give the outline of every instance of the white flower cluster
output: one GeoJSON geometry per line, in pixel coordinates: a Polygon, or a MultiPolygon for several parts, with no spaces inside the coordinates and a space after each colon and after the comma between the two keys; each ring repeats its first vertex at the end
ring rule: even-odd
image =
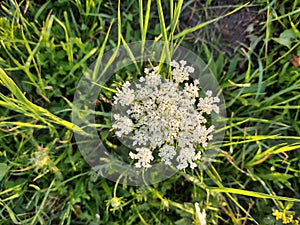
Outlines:
{"type": "Polygon", "coordinates": [[[113,127],[116,131],[118,137],[132,133],[133,145],[140,146],[136,149],[136,153],[130,152],[129,156],[134,159],[139,161],[134,165],[137,167],[151,167],[150,163],[154,158],[152,153],[157,150],[158,155],[165,164],[170,165],[175,156],[177,163],[177,169],[183,169],[189,166],[192,168],[196,167],[195,161],[201,159],[201,152],[195,150],[195,144],[199,143],[205,148],[208,143],[213,137],[214,126],[206,127],[207,121],[203,114],[211,114],[212,112],[219,113],[219,108],[217,104],[220,101],[218,97],[212,97],[212,91],[207,91],[205,98],[199,97],[199,81],[196,80],[192,83],[182,83],[189,80],[189,75],[194,72],[194,68],[190,66],[185,66],[186,62],[182,60],[178,63],[174,61],[170,64],[173,68],[172,73],[172,77],[174,81],[162,79],[157,66],[151,70],[146,67],[145,72],[146,76],[139,79],[139,82],[133,85],[128,82],[125,83],[114,98],[114,104],[119,104],[128,107],[125,117],[118,114],[114,114],[114,118],[113,127]],[[182,88],[179,84],[184,84],[182,88]]]}
{"type": "Polygon", "coordinates": [[[197,218],[200,224],[200,225],[204,225],[208,224],[206,222],[206,212],[203,208],[202,213],[199,206],[199,204],[197,201],[195,204],[196,215],[196,219],[197,218]]]}

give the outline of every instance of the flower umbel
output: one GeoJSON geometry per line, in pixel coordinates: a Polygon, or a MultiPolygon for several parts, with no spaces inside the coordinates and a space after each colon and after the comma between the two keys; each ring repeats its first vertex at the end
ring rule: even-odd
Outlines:
{"type": "Polygon", "coordinates": [[[137,167],[151,167],[150,161],[154,160],[152,153],[156,151],[163,162],[167,165],[172,165],[172,160],[175,158],[178,163],[176,168],[181,169],[189,167],[194,169],[197,165],[195,161],[201,159],[201,151],[196,152],[196,144],[200,144],[203,148],[207,147],[208,143],[213,137],[214,126],[207,127],[207,121],[204,115],[210,115],[212,112],[219,113],[219,107],[216,103],[220,103],[220,98],[212,96],[212,91],[206,91],[206,97],[199,97],[199,81],[196,80],[192,83],[188,83],[190,74],[194,72],[194,68],[190,66],[186,66],[186,61],[181,60],[179,63],[172,61],[170,65],[173,67],[171,80],[164,80],[158,72],[158,66],[151,70],[147,67],[144,71],[146,76],[140,78],[138,83],[134,83],[125,82],[121,89],[117,89],[118,92],[114,98],[116,104],[127,107],[125,117],[118,114],[114,115],[113,127],[116,131],[116,134],[119,138],[132,132],[133,145],[137,146],[136,153],[130,152],[129,156],[134,159],[139,161],[134,165],[137,167]]]}

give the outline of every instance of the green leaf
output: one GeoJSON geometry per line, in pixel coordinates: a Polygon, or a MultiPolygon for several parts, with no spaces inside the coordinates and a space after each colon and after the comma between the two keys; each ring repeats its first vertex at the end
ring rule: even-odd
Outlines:
{"type": "Polygon", "coordinates": [[[260,176],[261,178],[270,180],[275,182],[278,181],[284,182],[289,181],[287,180],[293,177],[293,175],[285,174],[277,172],[273,172],[275,173],[267,174],[260,174],[260,176]]]}
{"type": "Polygon", "coordinates": [[[292,43],[297,39],[297,36],[293,29],[289,29],[284,31],[283,31],[278,38],[273,38],[274,41],[278,42],[278,43],[287,47],[290,48],[292,43]]]}
{"type": "Polygon", "coordinates": [[[0,163],[0,181],[3,179],[7,172],[8,172],[9,168],[6,163],[0,163]]]}

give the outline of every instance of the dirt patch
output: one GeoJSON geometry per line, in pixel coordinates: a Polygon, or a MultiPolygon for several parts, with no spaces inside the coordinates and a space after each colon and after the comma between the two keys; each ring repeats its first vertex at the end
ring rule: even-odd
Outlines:
{"type": "MultiPolygon", "coordinates": [[[[227,55],[232,56],[244,45],[249,46],[254,36],[260,36],[262,33],[262,27],[266,18],[262,12],[262,8],[257,5],[253,4],[242,9],[235,13],[220,20],[219,21],[208,26],[204,29],[199,30],[195,35],[195,42],[203,41],[216,44],[219,49],[227,54],[227,55]]],[[[221,1],[219,0],[213,1],[208,5],[203,1],[193,1],[188,10],[184,13],[184,17],[188,26],[194,26],[202,22],[210,20],[226,14],[245,2],[236,0],[229,0],[221,1]]]]}

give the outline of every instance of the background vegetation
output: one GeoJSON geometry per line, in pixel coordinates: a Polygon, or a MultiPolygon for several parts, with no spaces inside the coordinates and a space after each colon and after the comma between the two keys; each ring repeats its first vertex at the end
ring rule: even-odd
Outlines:
{"type": "MultiPolygon", "coordinates": [[[[299,152],[300,144],[300,33],[298,29],[300,18],[300,2],[287,0],[230,1],[198,1],[126,0],[119,3],[115,1],[95,0],[23,1],[8,0],[0,2],[0,189],[0,224],[183,224],[200,224],[195,214],[195,202],[199,202],[200,208],[206,210],[208,224],[298,224],[300,213],[300,156],[299,152]],[[209,168],[203,171],[197,169],[180,172],[164,182],[144,187],[132,187],[115,183],[97,175],[84,160],[78,149],[72,135],[75,128],[70,121],[73,97],[77,82],[90,64],[105,52],[122,44],[146,39],[151,40],[165,40],[183,45],[201,56],[218,80],[226,101],[227,113],[224,141],[217,157],[209,168]],[[248,16],[255,15],[253,20],[238,14],[240,10],[247,10],[248,16]],[[246,34],[244,40],[237,39],[236,31],[240,36],[246,34]],[[220,18],[227,14],[226,20],[220,18]]],[[[107,90],[99,94],[99,111],[110,95],[107,90]]],[[[125,74],[115,81],[121,83],[129,76],[125,74]]]]}

